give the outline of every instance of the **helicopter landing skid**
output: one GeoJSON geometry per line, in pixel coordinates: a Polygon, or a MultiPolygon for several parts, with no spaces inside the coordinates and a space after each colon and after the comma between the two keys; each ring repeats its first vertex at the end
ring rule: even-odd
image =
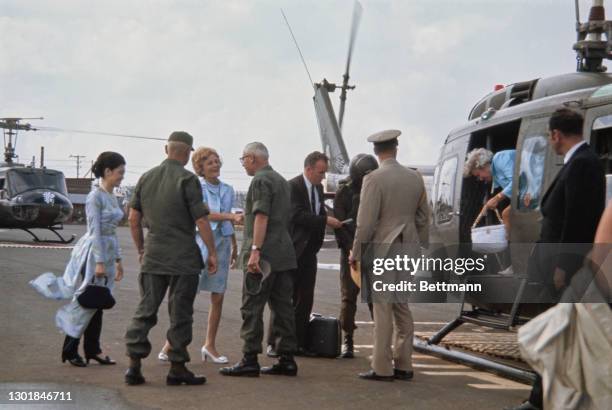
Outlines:
{"type": "Polygon", "coordinates": [[[69,244],[73,242],[76,236],[72,233],[71,238],[67,239],[61,236],[61,234],[54,228],[42,228],[48,230],[54,233],[58,238],[58,240],[41,240],[38,236],[28,229],[26,228],[20,228],[24,231],[30,234],[33,238],[34,242],[43,243],[54,243],[69,244]]]}
{"type": "Polygon", "coordinates": [[[527,283],[527,279],[523,278],[520,283],[519,288],[515,296],[510,313],[501,315],[492,315],[488,312],[479,309],[465,310],[465,294],[464,294],[458,316],[433,335],[427,340],[427,344],[432,345],[438,345],[444,337],[465,323],[470,323],[481,326],[498,329],[506,330],[510,330],[516,325],[521,323],[519,316],[519,306],[527,283]]]}

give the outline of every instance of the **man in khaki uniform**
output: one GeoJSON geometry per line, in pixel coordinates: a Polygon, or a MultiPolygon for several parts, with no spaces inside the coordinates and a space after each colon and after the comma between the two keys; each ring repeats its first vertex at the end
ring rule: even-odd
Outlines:
{"type": "Polygon", "coordinates": [[[141,372],[141,359],[147,357],[152,349],[147,335],[157,321],[157,313],[167,291],[170,322],[167,338],[171,346],[168,355],[172,365],[166,380],[168,385],[188,384],[192,385],[203,384],[207,380],[202,376],[196,376],[184,366],[190,360],[187,348],[192,339],[193,305],[197,291],[200,271],[203,266],[200,251],[195,241],[196,227],[208,249],[208,270],[213,274],[216,270],[216,252],[210,226],[207,217],[209,211],[204,202],[198,177],[183,168],[188,163],[193,143],[192,135],[178,130],[170,135],[166,148],[167,158],[158,166],[146,172],[139,180],[132,196],[129,219],[132,237],[139,255],[141,266],[139,281],[141,299],[125,337],[130,366],[125,376],[126,384],[137,385],[146,382],[141,372]],[[145,242],[142,223],[145,219],[148,230],[145,242]]]}
{"type": "MultiPolygon", "coordinates": [[[[362,260],[362,245],[366,246],[370,243],[383,244],[419,244],[426,245],[428,241],[429,209],[423,179],[417,171],[404,167],[396,161],[398,143],[397,138],[402,132],[395,130],[387,130],[368,136],[368,141],[374,143],[374,151],[380,163],[380,167],[364,177],[360,198],[355,238],[350,260],[353,265],[362,260]]],[[[408,380],[413,376],[411,357],[413,334],[413,321],[408,303],[381,303],[374,300],[373,306],[374,322],[374,343],[372,363],[372,370],[359,374],[362,379],[392,381],[395,379],[408,380]],[[395,340],[392,338],[395,326],[395,340]]]]}

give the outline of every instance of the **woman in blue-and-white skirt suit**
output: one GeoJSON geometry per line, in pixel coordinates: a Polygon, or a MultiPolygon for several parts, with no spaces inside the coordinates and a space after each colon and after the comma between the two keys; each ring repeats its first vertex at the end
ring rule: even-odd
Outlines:
{"type": "MultiPolygon", "coordinates": [[[[242,223],[243,215],[231,213],[234,202],[234,191],[231,186],[219,180],[222,163],[218,154],[215,150],[210,148],[199,147],[192,156],[193,167],[202,184],[203,198],[211,212],[208,217],[214,235],[218,266],[216,274],[209,275],[206,268],[202,270],[200,278],[199,289],[211,292],[211,303],[208,317],[207,336],[201,350],[203,360],[210,360],[216,363],[228,363],[228,358],[218,353],[215,343],[221,316],[224,294],[226,289],[229,270],[237,258],[237,246],[234,232],[233,223],[242,223]]],[[[197,233],[196,238],[204,261],[207,257],[207,249],[197,233]]],[[[167,351],[169,347],[167,343],[159,354],[160,360],[167,360],[167,351]]]]}
{"type": "Polygon", "coordinates": [[[70,303],[59,309],[56,315],[56,324],[66,335],[62,351],[62,362],[67,361],[74,366],[83,367],[87,365],[78,352],[80,338],[84,335],[84,349],[86,361],[94,360],[101,364],[116,364],[109,356],[101,357],[100,338],[102,323],[102,310],[87,309],[80,306],[77,299],[89,283],[105,284],[112,290],[115,281],[121,280],[123,273],[120,249],[116,234],[116,227],[125,215],[112,191],[119,186],[125,174],[125,160],[120,154],[112,152],[102,152],[91,169],[96,177],[101,178],[99,187],[95,188],[88,194],[86,202],[87,232],[77,243],[62,277],[56,277],[51,273],[45,273],[29,283],[44,296],[55,299],[72,299],[70,303]]]}

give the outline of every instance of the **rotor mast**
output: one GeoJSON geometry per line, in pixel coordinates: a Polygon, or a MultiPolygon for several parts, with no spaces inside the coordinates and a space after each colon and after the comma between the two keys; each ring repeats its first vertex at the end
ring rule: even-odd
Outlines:
{"type": "Polygon", "coordinates": [[[18,157],[15,152],[17,142],[18,132],[19,130],[28,131],[36,131],[37,129],[32,127],[30,123],[21,124],[20,122],[24,120],[41,119],[44,117],[36,117],[34,118],[0,118],[0,126],[4,131],[4,142],[5,148],[4,159],[7,164],[13,164],[13,159],[18,157]]]}
{"type": "Polygon", "coordinates": [[[604,0],[593,0],[589,15],[588,21],[584,23],[580,22],[578,2],[580,0],[575,0],[576,16],[576,24],[577,40],[573,47],[577,54],[577,71],[582,72],[605,72],[607,69],[602,63],[604,59],[612,59],[612,21],[606,20],[605,15],[604,0]]]}

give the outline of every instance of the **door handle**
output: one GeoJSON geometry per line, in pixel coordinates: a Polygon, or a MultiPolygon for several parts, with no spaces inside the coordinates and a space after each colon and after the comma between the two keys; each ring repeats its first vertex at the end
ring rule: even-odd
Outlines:
{"type": "Polygon", "coordinates": [[[460,212],[458,211],[452,211],[448,213],[448,216],[460,216],[460,212]]]}

